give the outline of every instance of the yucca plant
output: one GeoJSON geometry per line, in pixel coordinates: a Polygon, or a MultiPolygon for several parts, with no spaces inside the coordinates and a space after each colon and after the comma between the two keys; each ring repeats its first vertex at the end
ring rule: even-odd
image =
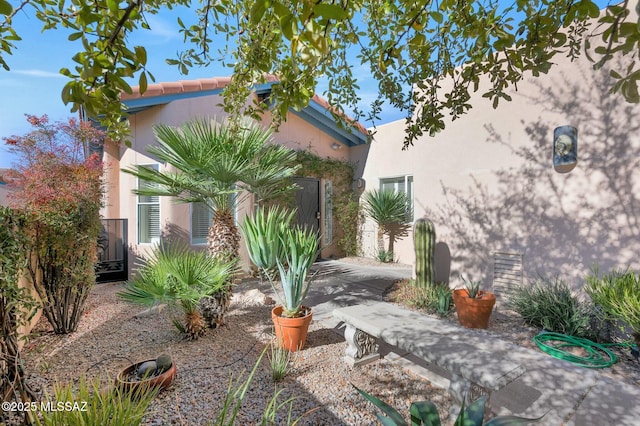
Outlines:
{"type": "Polygon", "coordinates": [[[601,307],[607,315],[623,321],[630,327],[633,332],[636,343],[640,345],[640,274],[635,274],[631,269],[624,271],[616,270],[604,275],[600,278],[596,267],[587,278],[587,283],[585,290],[595,304],[601,307]]]}
{"type": "Polygon", "coordinates": [[[150,258],[145,261],[139,270],[137,277],[127,283],[125,289],[117,294],[123,299],[129,302],[144,306],[151,307],[161,304],[166,304],[170,307],[169,311],[173,316],[176,308],[182,311],[184,318],[182,323],[175,315],[172,319],[175,326],[191,339],[196,339],[206,331],[207,325],[197,307],[200,299],[213,294],[225,291],[225,287],[230,285],[229,277],[236,270],[236,262],[224,262],[210,256],[205,252],[197,252],[178,245],[159,245],[154,250],[150,258]]]}
{"type": "Polygon", "coordinates": [[[287,317],[296,317],[300,315],[303,301],[306,297],[315,274],[307,279],[311,267],[319,255],[319,236],[315,230],[296,226],[286,228],[279,237],[282,248],[282,255],[277,258],[276,262],[280,277],[280,287],[271,279],[272,286],[277,298],[283,307],[283,315],[287,317]]]}
{"type": "Polygon", "coordinates": [[[246,216],[243,222],[240,226],[241,231],[246,243],[248,254],[252,262],[269,278],[274,278],[277,271],[277,259],[283,257],[283,245],[281,244],[280,237],[286,229],[291,227],[292,222],[296,212],[293,210],[288,212],[279,206],[272,206],[267,209],[259,207],[253,216],[246,216]]]}
{"type": "MultiPolygon", "coordinates": [[[[531,423],[535,423],[541,420],[544,415],[538,418],[526,418],[515,416],[501,416],[490,419],[488,422],[484,423],[484,410],[487,397],[483,396],[468,406],[463,403],[453,426],[498,426],[515,425],[531,423]]],[[[412,403],[410,407],[411,426],[441,426],[441,420],[436,405],[429,401],[418,401],[412,403]]],[[[383,401],[354,386],[355,389],[366,399],[372,403],[385,414],[376,413],[376,416],[381,423],[386,426],[408,426],[409,424],[399,412],[383,401]]]]}
{"type": "Polygon", "coordinates": [[[394,259],[394,245],[395,235],[398,231],[402,232],[401,228],[406,227],[411,221],[412,214],[410,201],[406,193],[387,190],[373,190],[365,193],[364,198],[363,211],[375,221],[378,226],[378,251],[384,250],[384,243],[383,236],[386,234],[389,238],[389,245],[386,251],[390,253],[390,258],[394,259]]]}
{"type": "Polygon", "coordinates": [[[319,244],[320,238],[316,231],[296,225],[292,226],[294,212],[289,212],[277,207],[269,208],[266,212],[261,206],[253,217],[246,217],[241,228],[251,259],[264,273],[268,278],[278,301],[283,307],[283,315],[287,317],[296,317],[300,315],[302,303],[308,292],[313,276],[307,279],[310,268],[317,258],[320,250],[319,244]],[[277,268],[278,274],[272,272],[274,267],[277,268]]]}

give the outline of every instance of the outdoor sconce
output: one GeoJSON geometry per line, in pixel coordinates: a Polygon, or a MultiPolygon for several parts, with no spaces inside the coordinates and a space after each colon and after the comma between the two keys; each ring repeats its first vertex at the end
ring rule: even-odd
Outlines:
{"type": "Polygon", "coordinates": [[[332,149],[335,150],[339,150],[341,147],[341,145],[336,142],[334,142],[331,146],[332,149]]]}
{"type": "Polygon", "coordinates": [[[553,163],[555,171],[559,173],[567,173],[574,169],[577,163],[577,128],[570,126],[561,126],[554,129],[553,156],[553,163]]]}

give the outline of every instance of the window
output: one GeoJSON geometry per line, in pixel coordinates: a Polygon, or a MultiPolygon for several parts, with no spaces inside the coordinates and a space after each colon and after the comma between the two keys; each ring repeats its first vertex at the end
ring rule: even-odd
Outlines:
{"type": "Polygon", "coordinates": [[[213,218],[213,212],[203,203],[191,203],[191,244],[195,245],[202,244],[206,244],[207,240],[208,232],[209,227],[213,218]]]}
{"type": "Polygon", "coordinates": [[[401,177],[387,178],[380,179],[380,190],[391,190],[395,192],[402,192],[406,194],[409,200],[410,204],[410,220],[413,220],[413,176],[399,176],[401,177]]]}
{"type": "MultiPolygon", "coordinates": [[[[158,196],[152,196],[138,195],[137,199],[138,229],[138,243],[145,244],[157,243],[160,239],[160,205],[158,196]]],[[[138,179],[137,188],[142,189],[157,187],[157,184],[138,179]]],[[[158,164],[153,165],[146,165],[142,166],[158,171],[158,164]]]]}

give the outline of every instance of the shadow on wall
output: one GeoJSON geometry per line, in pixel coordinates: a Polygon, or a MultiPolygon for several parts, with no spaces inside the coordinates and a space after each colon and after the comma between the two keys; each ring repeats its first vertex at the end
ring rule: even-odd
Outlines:
{"type": "Polygon", "coordinates": [[[550,88],[537,83],[539,92],[528,100],[538,112],[546,110],[567,118],[567,123],[578,128],[578,165],[572,173],[556,174],[551,163],[551,140],[555,124],[541,118],[522,123],[529,138],[527,145],[515,147],[510,144],[509,136],[501,134],[491,125],[485,125],[488,134],[487,143],[506,145],[524,165],[494,173],[496,182],[488,186],[472,177],[472,184],[465,190],[449,188],[442,182],[445,202],[427,212],[436,223],[446,224],[446,240],[456,241],[455,255],[452,260],[462,273],[473,271],[489,278],[492,272],[492,252],[497,249],[524,253],[525,276],[554,275],[581,283],[592,266],[597,265],[603,270],[620,267],[638,267],[637,254],[640,250],[640,180],[637,173],[640,168],[640,122],[637,118],[638,108],[607,92],[612,83],[607,73],[585,73],[579,77],[560,74],[550,88]]]}
{"type": "MultiPolygon", "coordinates": [[[[144,264],[147,257],[157,245],[157,243],[138,246],[131,242],[129,242],[128,252],[129,258],[129,279],[132,279],[135,275],[138,269],[144,264]]],[[[178,244],[182,245],[189,244],[190,240],[190,234],[184,229],[170,222],[165,224],[161,232],[160,241],[164,244],[178,244]]],[[[195,250],[207,250],[207,245],[198,245],[196,246],[189,246],[195,250]]]]}

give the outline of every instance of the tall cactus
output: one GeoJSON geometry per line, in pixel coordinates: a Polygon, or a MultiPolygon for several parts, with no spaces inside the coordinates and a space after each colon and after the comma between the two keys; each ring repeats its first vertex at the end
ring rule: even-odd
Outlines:
{"type": "Polygon", "coordinates": [[[413,234],[415,251],[415,263],[416,285],[423,288],[433,286],[434,282],[434,262],[435,240],[436,237],[434,224],[428,219],[424,217],[415,221],[413,234]]]}

